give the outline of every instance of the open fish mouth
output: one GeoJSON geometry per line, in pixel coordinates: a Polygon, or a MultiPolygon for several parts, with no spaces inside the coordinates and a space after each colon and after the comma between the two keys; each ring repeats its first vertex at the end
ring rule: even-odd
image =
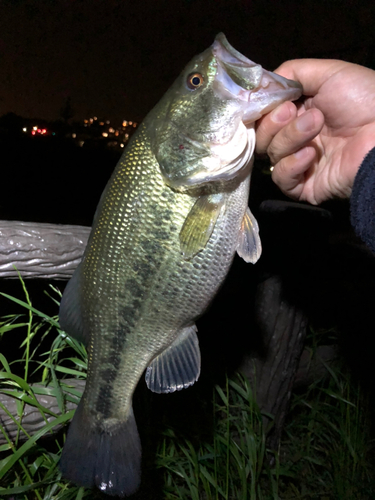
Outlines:
{"type": "Polygon", "coordinates": [[[211,49],[217,61],[217,72],[215,82],[215,90],[222,99],[237,99],[241,102],[243,111],[242,120],[245,123],[253,122],[276,107],[280,103],[286,100],[294,100],[299,98],[302,92],[302,87],[300,83],[285,78],[272,72],[266,70],[243,55],[231,46],[223,33],[219,33],[216,37],[211,49]]]}
{"type": "Polygon", "coordinates": [[[250,171],[250,161],[254,151],[255,141],[254,122],[284,101],[298,99],[303,92],[300,84],[263,69],[261,65],[255,63],[233,48],[222,33],[216,36],[212,46],[194,59],[190,65],[186,67],[176,85],[176,96],[183,96],[181,110],[173,116],[169,113],[161,118],[161,125],[156,129],[157,135],[152,139],[155,143],[155,154],[165,181],[168,185],[181,192],[213,182],[225,182],[234,178],[244,170],[250,171]],[[192,121],[186,121],[185,114],[190,105],[196,110],[192,121]],[[192,77],[198,81],[191,82],[192,77]]]}

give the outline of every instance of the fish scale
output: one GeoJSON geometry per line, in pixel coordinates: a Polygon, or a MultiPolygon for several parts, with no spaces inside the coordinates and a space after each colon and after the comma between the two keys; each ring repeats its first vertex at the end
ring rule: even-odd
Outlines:
{"type": "MultiPolygon", "coordinates": [[[[129,218],[133,221],[133,227],[128,227],[126,216],[110,236],[101,233],[95,234],[95,224],[93,230],[93,244],[83,266],[84,275],[89,283],[86,296],[88,316],[94,319],[88,326],[93,333],[98,325],[93,315],[97,306],[92,298],[97,296],[97,291],[91,284],[94,280],[98,280],[103,294],[110,293],[112,298],[111,305],[106,314],[108,325],[100,325],[100,329],[118,328],[120,324],[114,325],[112,307],[117,310],[134,300],[134,287],[125,284],[134,279],[143,294],[143,304],[141,308],[132,310],[142,316],[134,336],[136,345],[139,338],[147,338],[151,358],[155,356],[155,345],[158,351],[171,342],[180,328],[193,317],[198,315],[206,308],[206,303],[202,303],[202,297],[210,298],[212,294],[220,284],[220,277],[224,277],[233,258],[237,232],[248,200],[248,177],[232,195],[235,203],[229,204],[234,215],[227,214],[227,226],[217,226],[207,247],[191,261],[183,261],[179,247],[178,233],[194,202],[191,196],[171,191],[164,183],[157,163],[153,157],[146,165],[143,159],[144,171],[138,175],[147,177],[152,188],[143,192],[143,212],[138,216],[143,220],[143,224],[137,224],[137,215],[131,214],[129,218]],[[154,237],[159,231],[147,216],[149,205],[162,195],[162,191],[168,191],[169,203],[158,207],[158,219],[164,221],[164,213],[166,209],[177,230],[171,233],[169,221],[161,226],[169,236],[168,240],[154,237]],[[143,279],[134,271],[133,261],[139,262],[139,252],[133,249],[138,247],[148,255],[154,248],[153,260],[147,274],[143,279]],[[121,253],[124,263],[119,265],[119,272],[115,271],[117,280],[117,296],[121,299],[120,304],[116,306],[116,290],[108,279],[107,264],[117,252],[121,253]],[[121,226],[132,233],[131,241],[124,246],[121,236],[121,226]],[[91,259],[101,262],[100,270],[103,276],[98,279],[98,274],[91,265],[91,259]],[[108,244],[108,238],[113,252],[106,253],[102,251],[108,244]],[[144,244],[152,240],[151,248],[144,249],[144,244]],[[106,292],[105,284],[106,280],[110,292],[106,292]],[[192,285],[186,289],[185,282],[192,285]],[[223,262],[225,251],[228,256],[223,262]],[[160,326],[155,330],[156,321],[160,326]]],[[[138,150],[140,143],[147,148],[148,140],[141,129],[139,139],[129,146],[129,158],[133,157],[133,149],[138,150]]],[[[132,190],[132,196],[124,198],[118,205],[131,206],[137,194],[132,190]]],[[[124,157],[124,162],[114,177],[123,177],[123,169],[127,169],[128,158],[124,157]]],[[[110,218],[111,204],[108,209],[104,205],[103,218],[110,218]]],[[[92,345],[91,349],[102,352],[101,356],[106,357],[105,350],[92,345]]],[[[135,166],[128,175],[129,183],[137,170],[135,166]]],[[[115,190],[118,184],[115,180],[109,188],[115,190]]],[[[129,314],[124,314],[122,321],[129,321],[129,314]]],[[[129,338],[126,348],[132,349],[129,338]]],[[[107,198],[113,198],[110,193],[106,193],[107,198]]],[[[116,205],[113,210],[120,213],[116,205]]],[[[101,217],[96,224],[101,225],[101,217]]],[[[140,376],[145,369],[141,367],[140,376]]],[[[133,211],[139,211],[135,205],[133,211]]],[[[126,208],[121,212],[127,214],[126,208]]]]}
{"type": "Polygon", "coordinates": [[[141,376],[146,371],[146,384],[153,392],[166,393],[189,387],[198,379],[200,371],[200,354],[195,322],[203,313],[225,279],[236,252],[248,262],[257,262],[261,249],[257,224],[247,206],[255,136],[252,123],[263,109],[270,108],[268,100],[259,105],[263,98],[249,99],[252,92],[264,93],[261,75],[265,75],[267,93],[272,93],[272,107],[288,97],[297,99],[301,91],[298,85],[263,70],[233,49],[222,34],[218,36],[212,47],[193,59],[172,87],[146,118],[130,141],[102,195],[94,219],[92,230],[83,259],[63,294],[60,310],[60,324],[63,329],[86,344],[88,353],[88,368],[86,388],[70,427],[59,466],[64,476],[82,486],[95,486],[109,495],[128,496],[136,490],[140,481],[141,447],[132,407],[132,396],[141,376]],[[255,105],[252,115],[248,109],[255,105]]]}

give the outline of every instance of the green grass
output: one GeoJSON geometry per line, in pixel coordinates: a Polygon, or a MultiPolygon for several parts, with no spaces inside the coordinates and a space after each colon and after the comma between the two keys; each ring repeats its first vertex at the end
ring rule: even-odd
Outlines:
{"type": "MultiPolygon", "coordinates": [[[[12,416],[18,430],[14,441],[10,440],[4,428],[0,422],[0,429],[7,442],[0,447],[0,498],[51,499],[78,499],[90,495],[81,489],[72,486],[61,480],[57,465],[61,451],[61,439],[57,440],[51,431],[55,425],[66,423],[72,418],[74,411],[65,412],[65,401],[79,401],[79,394],[73,390],[64,395],[63,389],[67,389],[63,379],[67,375],[85,378],[86,354],[82,346],[59,330],[57,317],[50,317],[33,308],[25,286],[22,282],[25,297],[24,301],[1,294],[25,308],[26,315],[5,316],[0,323],[0,342],[6,342],[9,335],[17,329],[21,328],[27,332],[20,346],[21,358],[8,363],[4,356],[0,353],[0,391],[13,397],[17,402],[17,415],[12,416]],[[25,403],[35,407],[46,422],[45,426],[31,437],[21,423],[25,403]],[[37,401],[35,393],[56,396],[61,415],[56,415],[37,401]],[[51,348],[46,353],[42,349],[46,337],[53,337],[51,348]],[[37,378],[41,382],[36,389],[28,381],[37,378]],[[57,419],[47,424],[47,419],[51,415],[57,419]],[[19,371],[21,366],[22,376],[15,374],[13,368],[19,371]],[[48,441],[44,439],[52,435],[48,441]]],[[[51,287],[54,296],[50,298],[58,305],[60,297],[58,291],[51,287]]],[[[5,407],[0,403],[5,412],[5,407]]]]}
{"type": "MultiPolygon", "coordinates": [[[[158,449],[150,466],[157,469],[163,481],[163,491],[155,494],[155,498],[200,500],[327,499],[375,499],[373,464],[373,441],[370,434],[370,414],[367,396],[346,370],[335,367],[327,377],[294,395],[281,445],[278,451],[267,450],[266,437],[261,414],[248,381],[239,374],[226,379],[225,385],[213,387],[211,405],[197,403],[197,408],[211,408],[212,419],[202,418],[202,422],[213,421],[212,428],[205,428],[201,440],[190,441],[180,430],[160,426],[158,438],[158,449]]],[[[25,299],[8,298],[24,308],[26,314],[6,316],[0,322],[0,340],[5,343],[16,330],[26,332],[21,343],[20,359],[9,361],[0,353],[0,392],[10,395],[17,401],[17,435],[14,441],[10,440],[2,426],[0,430],[7,440],[0,448],[0,497],[12,499],[76,499],[102,497],[91,491],[76,487],[62,479],[57,467],[65,436],[65,429],[57,434],[52,434],[52,427],[57,423],[68,423],[74,412],[65,410],[66,401],[79,401],[80,393],[68,388],[63,379],[75,377],[86,378],[86,352],[82,346],[59,329],[57,317],[50,317],[34,308],[22,281],[25,299]],[[45,420],[51,416],[51,411],[36,400],[35,393],[54,394],[57,398],[60,415],[52,415],[57,418],[31,437],[22,425],[22,416],[25,403],[33,405],[45,420]],[[41,384],[36,387],[30,383],[37,380],[41,384]]],[[[50,286],[50,298],[57,306],[61,297],[59,291],[50,286]]]]}
{"type": "Polygon", "coordinates": [[[305,392],[295,396],[286,427],[282,448],[282,460],[294,474],[296,479],[288,484],[285,489],[288,498],[316,498],[359,499],[363,500],[375,498],[374,455],[374,440],[371,435],[371,413],[369,409],[369,395],[365,394],[357,381],[353,380],[345,367],[330,370],[329,376],[325,381],[310,386],[305,392]]]}
{"type": "Polygon", "coordinates": [[[375,498],[375,487],[373,467],[374,440],[370,436],[370,414],[366,395],[348,373],[337,368],[335,372],[331,370],[327,378],[311,385],[302,393],[294,396],[283,439],[278,452],[266,450],[265,437],[259,410],[256,406],[248,381],[240,376],[227,380],[227,388],[216,387],[214,397],[215,427],[211,442],[204,442],[198,449],[194,449],[189,441],[180,440],[170,429],[166,434],[159,453],[159,466],[165,468],[166,499],[258,499],[354,499],[363,500],[375,498]]]}
{"type": "Polygon", "coordinates": [[[197,450],[189,440],[179,438],[170,428],[166,432],[159,451],[158,466],[165,469],[165,499],[208,499],[212,500],[233,499],[240,500],[269,498],[264,494],[265,486],[270,497],[278,499],[278,477],[282,472],[276,456],[276,466],[272,469],[268,466],[269,458],[266,453],[265,434],[263,430],[261,414],[255,402],[249,383],[239,375],[232,379],[227,378],[225,387],[216,386],[213,395],[214,427],[211,442],[203,442],[197,450]]]}

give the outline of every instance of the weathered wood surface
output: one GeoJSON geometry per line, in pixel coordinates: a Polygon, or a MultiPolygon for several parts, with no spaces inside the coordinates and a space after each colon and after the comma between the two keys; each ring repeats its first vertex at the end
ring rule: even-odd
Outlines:
{"type": "MultiPolygon", "coordinates": [[[[299,361],[296,379],[294,385],[299,387],[310,384],[315,380],[322,377],[327,371],[327,364],[331,364],[337,356],[337,349],[331,346],[321,346],[316,349],[313,357],[311,352],[306,349],[303,353],[299,361]]],[[[13,415],[18,422],[20,417],[17,417],[17,399],[9,395],[0,392],[0,423],[6,432],[9,439],[14,442],[17,436],[18,430],[18,426],[9,415],[13,415]]],[[[22,425],[26,432],[31,436],[43,427],[46,423],[38,409],[31,405],[25,404],[22,420],[22,425]]],[[[277,412],[284,411],[288,401],[280,402],[276,402],[272,399],[268,401],[268,396],[269,388],[260,387],[260,392],[264,391],[264,396],[260,402],[263,406],[265,410],[277,412]]],[[[49,395],[36,395],[36,398],[42,406],[60,416],[60,412],[56,398],[49,395]]],[[[85,380],[69,379],[65,379],[64,383],[83,393],[85,385],[85,380]]],[[[77,405],[75,403],[67,401],[66,406],[67,411],[75,409],[77,405]]],[[[5,436],[0,431],[0,446],[7,443],[5,436]]],[[[260,365],[259,376],[263,369],[269,369],[269,365],[273,364],[271,358],[268,363],[264,367],[260,365]]],[[[290,355],[289,363],[294,370],[295,359],[290,355]]],[[[21,441],[28,439],[26,435],[22,433],[18,436],[21,441]]],[[[56,433],[62,426],[57,424],[51,432],[56,433]]],[[[46,420],[49,422],[53,421],[55,417],[48,415],[46,420]]],[[[259,366],[259,361],[255,360],[255,364],[259,366]]],[[[39,385],[30,385],[34,388],[39,385]]],[[[278,350],[282,353],[282,347],[278,350]]],[[[274,373],[278,372],[276,367],[274,373]]],[[[265,378],[267,377],[263,377],[263,385],[265,378]]]]}
{"type": "MultiPolygon", "coordinates": [[[[20,418],[17,413],[17,409],[18,399],[9,395],[0,392],[0,423],[7,435],[10,441],[14,442],[18,433],[18,426],[14,419],[20,422],[20,418]],[[13,416],[12,419],[9,414],[13,416]]],[[[40,412],[35,406],[25,404],[21,420],[21,424],[25,431],[30,435],[34,434],[48,423],[53,421],[55,417],[51,415],[46,415],[47,423],[40,412]]],[[[56,397],[51,395],[43,395],[35,394],[36,398],[41,405],[57,415],[61,415],[56,397]]],[[[82,393],[85,386],[85,380],[71,379],[67,379],[63,382],[82,393]]],[[[67,401],[66,406],[67,411],[74,409],[78,406],[75,403],[67,401]]],[[[4,444],[8,442],[4,434],[0,431],[0,445],[4,444]]],[[[22,431],[19,435],[19,439],[23,441],[28,438],[22,431]]],[[[53,428],[53,432],[57,432],[63,425],[57,425],[53,428]]],[[[37,388],[39,384],[31,385],[31,387],[37,388]]]]}
{"type": "Polygon", "coordinates": [[[264,415],[264,424],[266,428],[273,424],[268,437],[268,445],[272,450],[278,447],[297,374],[306,336],[309,319],[306,309],[307,293],[309,286],[309,263],[317,261],[330,221],[330,213],[323,209],[295,203],[270,200],[262,203],[259,221],[259,226],[263,228],[262,237],[264,252],[258,266],[258,281],[254,311],[254,325],[258,341],[251,354],[245,356],[240,370],[246,375],[253,384],[258,405],[264,415]]]}
{"type": "Polygon", "coordinates": [[[262,333],[262,346],[258,354],[247,357],[242,365],[241,370],[253,383],[256,391],[257,404],[264,415],[272,415],[271,419],[264,417],[264,423],[266,430],[272,420],[273,426],[268,441],[270,448],[277,449],[288,410],[296,373],[301,356],[307,331],[308,319],[302,310],[287,298],[284,292],[283,283],[279,276],[272,276],[258,285],[257,296],[257,302],[255,310],[257,324],[262,333]]]}
{"type": "Polygon", "coordinates": [[[83,226],[50,224],[14,221],[0,221],[0,278],[18,278],[17,269],[23,278],[69,279],[82,258],[91,228],[83,226]]]}
{"type": "MultiPolygon", "coordinates": [[[[302,306],[301,291],[305,285],[304,266],[307,261],[316,258],[315,251],[322,236],[322,229],[329,213],[324,210],[291,203],[275,202],[264,206],[262,233],[265,252],[258,266],[259,274],[255,310],[256,321],[261,341],[261,349],[247,357],[242,366],[242,371],[254,382],[258,404],[263,413],[273,415],[273,429],[269,437],[269,446],[276,449],[281,435],[306,335],[308,319],[302,306]]],[[[60,226],[47,224],[12,222],[0,223],[0,276],[16,277],[17,273],[12,269],[12,263],[16,264],[23,277],[68,279],[80,261],[90,232],[90,228],[79,226],[60,226]]],[[[26,418],[30,418],[31,426],[44,424],[38,420],[38,410],[30,408],[26,418]]]]}

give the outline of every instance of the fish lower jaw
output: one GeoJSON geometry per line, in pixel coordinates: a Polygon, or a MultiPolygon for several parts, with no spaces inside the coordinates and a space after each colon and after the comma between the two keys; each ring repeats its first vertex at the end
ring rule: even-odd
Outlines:
{"type": "Polygon", "coordinates": [[[177,187],[177,190],[186,191],[196,188],[202,187],[210,183],[229,181],[240,175],[243,171],[247,171],[251,161],[255,147],[255,132],[253,123],[247,128],[242,122],[233,138],[225,144],[215,144],[211,145],[211,156],[203,162],[203,169],[197,173],[184,180],[184,184],[181,188],[177,187]]]}
{"type": "Polygon", "coordinates": [[[221,143],[214,143],[210,145],[210,149],[211,155],[215,158],[217,162],[220,162],[221,168],[231,164],[234,160],[240,156],[245,152],[248,145],[249,141],[256,140],[254,135],[254,139],[249,137],[249,134],[245,125],[241,121],[236,131],[231,139],[227,142],[223,144],[221,143]]]}
{"type": "Polygon", "coordinates": [[[231,141],[224,146],[221,147],[226,149],[217,150],[218,162],[220,162],[220,166],[215,172],[220,180],[229,180],[233,178],[237,175],[249,165],[254,152],[256,139],[254,125],[250,124],[247,128],[241,121],[241,126],[231,141]]]}

